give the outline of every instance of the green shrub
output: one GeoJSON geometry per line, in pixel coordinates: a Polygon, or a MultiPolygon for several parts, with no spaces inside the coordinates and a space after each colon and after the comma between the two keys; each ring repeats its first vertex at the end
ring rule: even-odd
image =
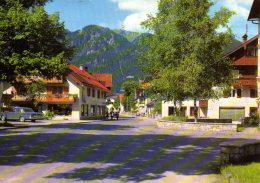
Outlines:
{"type": "Polygon", "coordinates": [[[44,114],[44,116],[48,119],[52,119],[54,116],[54,112],[50,110],[47,110],[44,114]]]}
{"type": "Polygon", "coordinates": [[[260,121],[260,117],[259,113],[253,113],[250,117],[247,123],[249,125],[258,126],[260,121]]]}
{"type": "Polygon", "coordinates": [[[184,116],[181,116],[171,115],[169,116],[163,117],[162,120],[171,121],[176,121],[185,122],[188,118],[184,116]]]}
{"type": "Polygon", "coordinates": [[[157,101],[154,105],[153,112],[156,113],[161,114],[162,112],[162,102],[161,101],[157,101]]]}

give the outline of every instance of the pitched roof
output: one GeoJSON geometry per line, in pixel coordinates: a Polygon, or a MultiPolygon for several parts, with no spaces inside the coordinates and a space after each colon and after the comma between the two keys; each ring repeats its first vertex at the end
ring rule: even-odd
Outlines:
{"type": "Polygon", "coordinates": [[[260,11],[260,0],[254,0],[252,5],[251,10],[249,14],[248,20],[255,20],[259,19],[260,11]]]}
{"type": "Polygon", "coordinates": [[[67,76],[76,82],[80,84],[85,84],[93,86],[98,88],[104,91],[111,93],[112,92],[108,89],[102,84],[92,75],[86,71],[85,70],[81,70],[76,66],[72,64],[69,64],[69,68],[71,71],[71,73],[67,76]]]}
{"type": "Polygon", "coordinates": [[[248,45],[253,42],[256,41],[257,41],[258,37],[258,35],[245,42],[236,47],[224,55],[226,55],[226,56],[230,55],[240,49],[247,45],[248,45]]]}
{"type": "Polygon", "coordinates": [[[105,74],[101,73],[103,74],[97,73],[93,73],[92,75],[100,81],[105,82],[105,86],[107,87],[111,87],[112,89],[112,74],[103,73],[105,74]]]}

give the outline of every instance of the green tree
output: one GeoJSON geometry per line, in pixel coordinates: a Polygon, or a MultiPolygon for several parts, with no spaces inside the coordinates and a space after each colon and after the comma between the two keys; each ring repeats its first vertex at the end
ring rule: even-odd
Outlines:
{"type": "Polygon", "coordinates": [[[135,104],[134,100],[135,98],[135,92],[138,87],[138,82],[134,80],[130,79],[131,80],[125,80],[127,81],[123,82],[122,87],[124,90],[124,96],[125,96],[123,100],[123,102],[126,107],[125,111],[129,111],[129,109],[134,108],[135,104]]]}
{"type": "Polygon", "coordinates": [[[49,15],[45,12],[43,5],[49,0],[2,0],[0,3],[0,75],[0,81],[13,82],[18,75],[29,76],[39,76],[48,78],[57,77],[59,78],[65,76],[68,72],[68,61],[71,57],[73,53],[71,48],[67,47],[66,32],[63,23],[59,23],[59,17],[57,14],[49,15]]]}
{"type": "Polygon", "coordinates": [[[116,109],[120,107],[120,103],[118,95],[115,99],[114,104],[113,105],[115,109],[116,107],[116,109]]]}
{"type": "Polygon", "coordinates": [[[141,55],[142,65],[145,65],[144,69],[151,77],[150,81],[151,85],[150,90],[157,94],[164,97],[168,100],[181,101],[187,98],[191,98],[195,99],[202,98],[215,97],[212,88],[215,86],[223,86],[230,83],[232,76],[231,72],[232,68],[231,61],[224,57],[224,52],[226,47],[231,41],[233,35],[231,30],[227,24],[229,19],[233,13],[226,8],[222,8],[213,15],[209,15],[209,10],[213,3],[209,0],[160,0],[158,7],[158,12],[155,17],[150,15],[148,20],[143,22],[143,26],[153,32],[153,35],[143,39],[143,44],[147,45],[146,51],[141,55]],[[219,27],[227,30],[223,32],[218,31],[219,27]]]}
{"type": "Polygon", "coordinates": [[[38,99],[40,99],[41,95],[46,91],[46,89],[45,85],[43,81],[39,80],[40,81],[34,81],[31,83],[25,86],[26,91],[25,95],[26,94],[35,106],[37,106],[38,102],[37,98],[38,99]]]}

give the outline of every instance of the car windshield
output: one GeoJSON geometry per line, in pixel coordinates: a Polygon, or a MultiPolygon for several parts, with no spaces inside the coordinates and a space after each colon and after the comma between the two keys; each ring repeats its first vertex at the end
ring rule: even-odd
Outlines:
{"type": "Polygon", "coordinates": [[[30,108],[22,108],[21,111],[24,112],[35,112],[30,108]]]}

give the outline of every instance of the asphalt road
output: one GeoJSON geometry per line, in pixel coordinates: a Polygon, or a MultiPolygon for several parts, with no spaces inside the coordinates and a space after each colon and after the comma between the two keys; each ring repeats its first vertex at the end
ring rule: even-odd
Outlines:
{"type": "Polygon", "coordinates": [[[9,129],[0,131],[0,182],[7,183],[11,182],[18,183],[36,183],[41,182],[45,183],[66,182],[156,182],[184,183],[187,182],[198,183],[207,182],[218,182],[219,178],[217,174],[219,166],[219,143],[229,138],[251,138],[253,134],[248,135],[243,133],[237,134],[216,132],[216,133],[201,131],[178,131],[158,129],[154,119],[125,117],[118,120],[110,121],[83,121],[79,122],[71,121],[53,121],[32,123],[29,128],[9,129]]]}

